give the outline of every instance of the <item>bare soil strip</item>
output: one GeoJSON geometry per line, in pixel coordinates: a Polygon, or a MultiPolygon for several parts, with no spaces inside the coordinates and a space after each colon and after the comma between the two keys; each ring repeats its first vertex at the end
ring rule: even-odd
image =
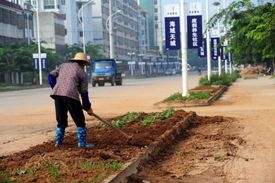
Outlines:
{"type": "Polygon", "coordinates": [[[215,116],[213,117],[197,117],[196,123],[192,123],[192,128],[175,140],[174,143],[167,147],[157,156],[150,161],[145,163],[139,167],[139,172],[128,179],[128,183],[137,183],[148,182],[152,183],[163,182],[169,183],[170,182],[223,182],[227,182],[227,176],[224,167],[234,159],[238,150],[245,142],[242,138],[239,137],[237,133],[241,130],[236,125],[233,118],[226,118],[219,116],[215,116]]]}

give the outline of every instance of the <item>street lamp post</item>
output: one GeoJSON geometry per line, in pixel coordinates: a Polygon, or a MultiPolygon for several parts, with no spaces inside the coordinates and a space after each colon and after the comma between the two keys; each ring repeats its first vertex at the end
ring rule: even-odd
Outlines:
{"type": "MultiPolygon", "coordinates": [[[[220,77],[221,74],[221,51],[220,54],[218,56],[218,73],[220,77]]],[[[220,11],[220,3],[221,2],[217,1],[213,3],[214,6],[218,8],[218,14],[220,11]]],[[[218,20],[217,25],[217,29],[219,39],[220,37],[220,20],[218,20]]]]}
{"type": "MultiPolygon", "coordinates": [[[[228,65],[226,57],[225,58],[225,73],[228,73],[228,65]]],[[[226,4],[226,0],[223,0],[223,8],[224,10],[226,6],[225,2],[226,4]]],[[[224,26],[223,30],[224,28],[224,34],[226,34],[226,30],[227,32],[226,27],[224,24],[223,28],[224,26]]],[[[227,38],[224,43],[224,46],[227,46],[228,43],[227,38]]]]}
{"type": "Polygon", "coordinates": [[[83,48],[83,52],[86,53],[86,47],[85,34],[85,30],[84,15],[84,8],[88,5],[92,3],[92,5],[95,4],[93,0],[91,0],[82,5],[78,12],[79,23],[80,21],[82,25],[82,36],[83,48]],[[81,13],[82,21],[80,18],[80,11],[81,13]]]}
{"type": "Polygon", "coordinates": [[[114,54],[113,41],[113,19],[112,17],[119,13],[121,13],[121,10],[117,10],[116,12],[112,13],[112,9],[111,0],[110,0],[109,5],[109,16],[106,20],[106,28],[109,33],[109,40],[110,54],[110,58],[114,58],[114,54]],[[109,23],[109,27],[108,29],[108,25],[109,23]]]}
{"type": "MultiPolygon", "coordinates": [[[[209,27],[206,27],[206,33],[207,49],[207,71],[208,81],[210,81],[211,75],[211,55],[210,48],[211,50],[210,45],[210,32],[209,27]]],[[[204,1],[206,2],[206,20],[207,24],[209,20],[209,7],[208,7],[209,5],[208,0],[204,1]]]]}
{"type": "Polygon", "coordinates": [[[37,28],[37,36],[38,52],[38,58],[39,74],[39,83],[40,85],[44,84],[42,82],[42,71],[41,56],[41,49],[40,36],[40,32],[39,17],[39,0],[36,0],[36,12],[37,28]]]}
{"type": "Polygon", "coordinates": [[[135,75],[134,74],[134,65],[135,63],[132,58],[133,58],[133,55],[135,55],[135,52],[128,52],[127,55],[129,55],[131,60],[129,61],[131,61],[129,65],[130,65],[131,76],[135,75]]]}
{"type": "Polygon", "coordinates": [[[180,3],[180,19],[181,37],[181,51],[182,69],[182,96],[188,96],[188,83],[187,76],[188,78],[187,69],[187,45],[186,28],[186,24],[185,7],[185,0],[181,0],[180,3]]]}

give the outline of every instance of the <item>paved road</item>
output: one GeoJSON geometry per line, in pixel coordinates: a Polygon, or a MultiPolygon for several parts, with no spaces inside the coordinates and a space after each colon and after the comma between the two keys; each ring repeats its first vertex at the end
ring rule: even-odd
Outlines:
{"type": "MultiPolygon", "coordinates": [[[[18,91],[0,93],[0,98],[1,102],[0,107],[0,155],[9,153],[28,148],[28,147],[45,141],[54,136],[55,123],[55,116],[53,100],[49,96],[50,92],[50,88],[42,88],[40,89],[33,89],[18,91]]],[[[113,87],[108,84],[104,87],[96,87],[94,88],[90,86],[89,91],[90,98],[95,112],[104,117],[112,117],[118,115],[124,114],[129,111],[153,111],[158,109],[153,108],[153,104],[162,100],[177,91],[181,91],[181,76],[169,76],[164,77],[141,79],[130,79],[124,80],[123,86],[113,87]]],[[[189,87],[197,86],[199,77],[195,73],[189,73],[189,87]]],[[[89,125],[93,124],[94,120],[92,117],[87,116],[87,124],[89,125]]],[[[74,130],[74,126],[73,122],[70,122],[73,131],[74,130]]]]}

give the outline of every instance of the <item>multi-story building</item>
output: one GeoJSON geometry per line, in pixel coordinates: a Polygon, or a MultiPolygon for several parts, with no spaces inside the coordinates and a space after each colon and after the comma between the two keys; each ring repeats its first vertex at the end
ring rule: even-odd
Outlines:
{"type": "Polygon", "coordinates": [[[26,41],[28,37],[28,35],[31,36],[32,32],[32,17],[27,15],[28,12],[23,9],[19,4],[16,4],[19,2],[12,2],[4,0],[3,0],[1,1],[0,2],[0,44],[2,44],[18,42],[26,41]],[[30,23],[29,26],[27,26],[27,23],[30,23]]]}
{"type": "MultiPolygon", "coordinates": [[[[39,15],[39,24],[41,41],[41,45],[46,48],[58,51],[64,49],[65,47],[65,34],[64,19],[65,21],[64,15],[53,12],[40,12],[39,15]]],[[[36,36],[37,31],[36,27],[36,25],[34,31],[36,36]]]]}
{"type": "Polygon", "coordinates": [[[94,39],[93,34],[93,29],[92,10],[91,6],[92,7],[94,3],[93,1],[83,0],[61,0],[60,11],[60,13],[64,14],[66,18],[65,23],[66,32],[65,41],[68,45],[83,43],[83,34],[85,39],[84,39],[86,44],[89,42],[93,42],[94,39]],[[82,26],[85,25],[84,27],[82,26]],[[84,35],[83,33],[84,30],[84,35]]]}
{"type": "Polygon", "coordinates": [[[138,27],[139,49],[139,55],[145,56],[146,52],[148,49],[149,42],[148,25],[147,12],[146,10],[139,7],[139,9],[138,14],[139,12],[138,19],[138,27]]]}
{"type": "Polygon", "coordinates": [[[94,43],[97,44],[102,45],[103,49],[103,53],[107,58],[111,55],[115,58],[121,60],[130,60],[132,57],[137,59],[136,55],[138,52],[138,6],[136,0],[115,0],[117,1],[109,0],[110,1],[102,0],[98,0],[93,7],[93,14],[94,36],[94,43]],[[112,37],[110,37],[110,33],[108,27],[112,26],[111,29],[112,37]],[[108,24],[109,20],[111,15],[112,20],[111,24],[108,24]],[[114,54],[110,54],[110,50],[113,51],[114,54]],[[113,43],[114,44],[109,44],[111,39],[113,43]]]}
{"type": "MultiPolygon", "coordinates": [[[[41,40],[49,43],[43,45],[49,48],[53,48],[54,43],[56,46],[56,48],[64,47],[65,44],[69,45],[78,44],[83,44],[83,35],[85,36],[85,43],[93,42],[93,29],[91,7],[94,1],[82,0],[39,0],[40,24],[41,28],[40,29],[41,36],[41,40]],[[47,15],[51,22],[47,22],[47,21],[43,15],[47,15]],[[46,26],[47,32],[43,30],[43,26],[46,26]],[[49,26],[51,23],[54,28],[52,30],[49,26]],[[63,42],[62,36],[66,37],[63,42]],[[85,25],[83,34],[83,24],[85,25]],[[62,30],[64,27],[64,31],[62,30]],[[53,31],[55,32],[48,32],[53,31]],[[53,42],[58,41],[55,43],[53,42]]],[[[31,3],[35,10],[36,6],[37,0],[31,0],[31,3]]],[[[18,0],[22,3],[27,0],[18,0]]],[[[36,31],[36,21],[34,24],[36,31]]]]}
{"type": "Polygon", "coordinates": [[[163,52],[162,46],[163,40],[162,20],[161,9],[161,0],[139,0],[140,6],[147,10],[148,15],[148,19],[149,35],[150,35],[149,40],[149,49],[152,50],[158,50],[159,54],[162,54],[163,52]]]}

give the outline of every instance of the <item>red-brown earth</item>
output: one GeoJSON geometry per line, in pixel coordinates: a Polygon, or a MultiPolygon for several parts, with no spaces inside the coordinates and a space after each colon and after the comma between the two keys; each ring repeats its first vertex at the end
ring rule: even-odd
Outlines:
{"type": "MultiPolygon", "coordinates": [[[[129,135],[133,136],[131,140],[127,140],[127,139],[111,129],[98,126],[89,128],[88,131],[88,142],[96,145],[90,149],[84,149],[76,147],[77,142],[75,133],[68,133],[65,137],[64,144],[59,148],[54,148],[54,140],[33,147],[25,151],[23,151],[7,156],[1,157],[0,170],[1,180],[13,180],[25,182],[67,182],[88,181],[101,182],[103,179],[116,172],[121,168],[111,168],[107,165],[121,165],[132,160],[137,157],[140,153],[145,151],[147,146],[155,140],[167,130],[172,128],[177,123],[183,120],[189,113],[182,110],[177,110],[170,118],[163,120],[157,120],[155,123],[148,126],[143,126],[138,123],[140,121],[150,114],[143,113],[134,121],[121,129],[129,135]]],[[[220,116],[212,117],[202,117],[196,116],[195,121],[193,121],[191,127],[199,126],[204,124],[215,123],[220,123],[227,120],[220,116]]],[[[186,132],[184,138],[192,134],[190,132],[186,132]]]]}

